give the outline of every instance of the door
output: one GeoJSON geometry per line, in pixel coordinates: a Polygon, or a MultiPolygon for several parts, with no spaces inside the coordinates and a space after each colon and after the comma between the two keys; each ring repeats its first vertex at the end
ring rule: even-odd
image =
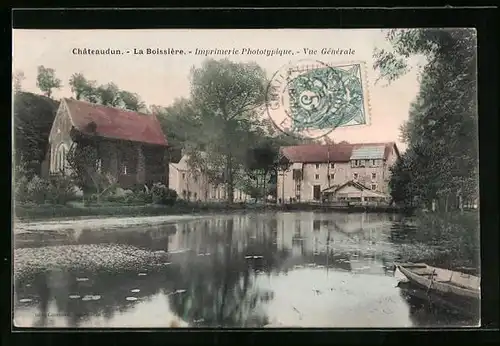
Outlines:
{"type": "Polygon", "coordinates": [[[320,185],[314,185],[313,188],[313,196],[314,200],[320,200],[321,194],[321,192],[320,185]]]}

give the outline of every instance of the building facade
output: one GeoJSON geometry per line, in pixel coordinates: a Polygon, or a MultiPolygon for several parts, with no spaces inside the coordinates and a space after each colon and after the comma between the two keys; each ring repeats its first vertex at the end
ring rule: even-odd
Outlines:
{"type": "MultiPolygon", "coordinates": [[[[169,163],[169,188],[175,190],[180,198],[185,200],[210,202],[227,201],[227,193],[225,184],[216,184],[211,182],[206,175],[189,166],[189,156],[184,154],[178,163],[169,163]]],[[[242,191],[238,189],[234,189],[233,197],[235,202],[244,202],[251,198],[242,191]]]]}
{"type": "Polygon", "coordinates": [[[51,174],[71,174],[71,168],[68,162],[68,156],[71,150],[77,150],[87,146],[91,147],[97,157],[85,168],[90,184],[93,176],[100,175],[105,175],[122,187],[127,188],[137,184],[151,184],[157,182],[167,184],[168,173],[167,166],[168,158],[167,149],[168,145],[159,122],[154,115],[148,115],[70,99],[62,99],[49,136],[49,165],[51,174]]]}
{"type": "Polygon", "coordinates": [[[277,192],[278,200],[287,203],[291,201],[309,202],[322,200],[324,192],[334,190],[351,181],[362,185],[373,191],[383,195],[389,195],[390,167],[395,163],[399,156],[399,152],[395,143],[352,143],[344,143],[323,145],[318,144],[282,147],[281,152],[282,158],[289,168],[281,172],[278,176],[277,192]]]}

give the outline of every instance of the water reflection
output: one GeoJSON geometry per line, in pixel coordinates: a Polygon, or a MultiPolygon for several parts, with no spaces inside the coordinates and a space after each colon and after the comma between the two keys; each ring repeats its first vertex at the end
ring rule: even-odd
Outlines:
{"type": "Polygon", "coordinates": [[[15,322],[17,326],[62,327],[165,327],[183,325],[195,327],[402,327],[428,325],[427,314],[415,309],[398,288],[391,266],[399,251],[393,244],[394,224],[401,221],[395,216],[366,214],[324,214],[308,213],[278,213],[214,217],[166,225],[121,229],[26,233],[16,235],[16,247],[15,322]],[[89,263],[104,246],[110,257],[119,256],[126,250],[128,254],[141,254],[134,266],[106,268],[106,260],[101,265],[86,268],[74,263],[89,263]],[[49,250],[62,258],[48,266],[35,263],[36,259],[45,259],[49,250]],[[154,266],[144,253],[162,254],[161,261],[154,266]],[[77,258],[71,258],[75,246],[86,250],[80,251],[77,258]],[[120,247],[108,247],[118,243],[120,247]]]}

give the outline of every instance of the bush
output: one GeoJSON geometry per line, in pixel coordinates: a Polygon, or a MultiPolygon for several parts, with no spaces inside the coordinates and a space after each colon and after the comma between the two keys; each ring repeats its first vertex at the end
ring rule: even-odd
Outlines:
{"type": "Polygon", "coordinates": [[[14,191],[15,201],[22,203],[28,202],[29,201],[28,188],[28,179],[24,176],[16,176],[14,182],[14,191]]]}
{"type": "Polygon", "coordinates": [[[159,183],[156,183],[152,186],[151,191],[152,203],[156,204],[171,205],[175,204],[176,201],[178,196],[177,197],[177,192],[175,190],[169,189],[163,184],[159,183]]]}
{"type": "Polygon", "coordinates": [[[53,177],[47,180],[35,175],[30,181],[24,176],[15,177],[15,197],[17,202],[23,203],[46,204],[44,203],[57,204],[65,204],[69,201],[75,199],[76,195],[75,187],[70,178],[69,177],[61,176],[53,177]]]}
{"type": "Polygon", "coordinates": [[[41,204],[45,203],[49,194],[51,189],[49,181],[43,179],[38,176],[34,176],[27,184],[27,200],[37,204],[41,204]]]}
{"type": "Polygon", "coordinates": [[[72,179],[67,176],[54,176],[49,181],[49,186],[46,197],[46,201],[55,204],[59,204],[63,205],[72,200],[76,199],[76,187],[73,183],[72,179]]]}

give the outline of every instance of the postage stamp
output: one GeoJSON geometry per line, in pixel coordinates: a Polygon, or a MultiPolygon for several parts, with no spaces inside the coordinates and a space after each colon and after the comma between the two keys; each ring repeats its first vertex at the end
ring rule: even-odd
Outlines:
{"type": "Polygon", "coordinates": [[[361,62],[328,64],[317,60],[305,60],[290,63],[283,66],[274,74],[268,85],[266,96],[266,107],[267,113],[275,126],[285,133],[296,137],[319,138],[327,135],[336,128],[355,125],[367,125],[369,117],[369,103],[368,88],[366,78],[365,63],[361,62]]]}

